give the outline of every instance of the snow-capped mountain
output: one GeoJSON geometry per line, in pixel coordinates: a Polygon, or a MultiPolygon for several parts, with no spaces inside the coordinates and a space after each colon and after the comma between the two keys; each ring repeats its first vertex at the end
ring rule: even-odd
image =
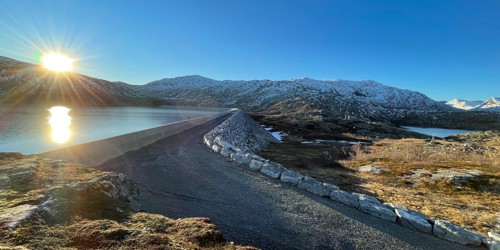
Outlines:
{"type": "Polygon", "coordinates": [[[237,81],[219,81],[195,75],[189,76],[163,79],[146,84],[141,91],[153,96],[175,101],[185,104],[205,106],[238,107],[251,111],[257,111],[269,114],[284,115],[297,114],[336,117],[354,116],[360,118],[382,120],[390,120],[403,117],[409,114],[429,113],[451,110],[449,106],[437,102],[418,92],[390,87],[374,81],[318,80],[307,78],[277,81],[267,80],[237,81]]]}
{"type": "Polygon", "coordinates": [[[500,112],[500,97],[492,97],[485,101],[470,101],[458,99],[454,99],[450,101],[446,102],[446,104],[455,108],[460,109],[472,111],[481,111],[496,112],[500,112]]]}
{"type": "MultiPolygon", "coordinates": [[[[354,117],[403,125],[473,129],[498,129],[500,125],[500,113],[488,112],[467,112],[453,108],[443,102],[437,102],[418,92],[390,87],[374,81],[358,81],[336,80],[323,81],[306,78],[276,81],[268,80],[236,81],[219,81],[199,76],[188,76],[163,79],[139,86],[118,82],[111,82],[74,73],[53,73],[39,66],[3,57],[0,57],[0,105],[9,104],[30,104],[119,105],[183,105],[225,107],[237,107],[263,115],[279,116],[296,121],[320,120],[325,117],[336,118],[345,118],[354,117]]],[[[485,102],[485,107],[498,105],[498,98],[485,102]]]]}
{"type": "Polygon", "coordinates": [[[482,101],[469,101],[455,98],[447,102],[446,103],[446,104],[455,108],[466,110],[470,110],[475,108],[482,104],[484,102],[482,101]]]}
{"type": "Polygon", "coordinates": [[[52,103],[67,104],[90,105],[133,105],[135,104],[148,105],[154,101],[137,93],[135,86],[120,82],[111,82],[82,75],[70,72],[57,74],[47,70],[39,66],[4,57],[0,57],[0,103],[13,103],[17,104],[30,103],[52,103]]]}

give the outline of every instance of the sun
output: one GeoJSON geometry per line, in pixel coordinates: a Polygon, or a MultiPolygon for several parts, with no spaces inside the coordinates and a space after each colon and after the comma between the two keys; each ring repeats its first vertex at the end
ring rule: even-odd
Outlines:
{"type": "Polygon", "coordinates": [[[73,60],[70,58],[64,55],[57,53],[51,53],[49,54],[45,54],[42,58],[42,63],[44,68],[58,72],[63,72],[71,70],[73,66],[73,60]]]}

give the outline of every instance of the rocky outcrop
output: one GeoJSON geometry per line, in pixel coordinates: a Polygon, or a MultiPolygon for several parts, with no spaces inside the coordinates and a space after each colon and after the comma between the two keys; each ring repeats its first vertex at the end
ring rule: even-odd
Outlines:
{"type": "Polygon", "coordinates": [[[138,189],[127,177],[122,174],[103,172],[92,169],[82,165],[40,158],[33,156],[23,156],[19,154],[10,154],[0,153],[1,157],[0,164],[0,176],[2,176],[2,184],[0,188],[0,194],[5,198],[0,204],[0,227],[5,227],[12,230],[24,222],[35,217],[41,219],[47,223],[64,222],[75,216],[92,219],[97,218],[119,218],[130,212],[137,211],[139,207],[137,200],[138,189]]]}
{"type": "MultiPolygon", "coordinates": [[[[104,172],[78,164],[12,153],[0,153],[0,249],[199,249],[203,248],[216,249],[255,249],[257,248],[239,246],[226,242],[217,227],[207,218],[188,218],[176,220],[159,215],[136,213],[140,207],[137,198],[139,192],[137,187],[123,174],[104,172]]],[[[159,161],[166,160],[159,156],[159,161]]]]}

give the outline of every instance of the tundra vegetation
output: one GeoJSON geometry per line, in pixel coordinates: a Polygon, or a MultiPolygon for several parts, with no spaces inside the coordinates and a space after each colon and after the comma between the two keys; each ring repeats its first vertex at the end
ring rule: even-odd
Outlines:
{"type": "Polygon", "coordinates": [[[451,221],[465,228],[485,233],[494,228],[500,216],[498,209],[500,205],[500,133],[496,131],[488,131],[451,136],[443,139],[408,133],[391,126],[358,120],[323,121],[319,120],[302,124],[282,121],[264,116],[254,116],[260,123],[279,131],[283,131],[289,135],[280,143],[274,143],[258,154],[308,176],[337,185],[346,191],[372,195],[385,202],[404,205],[411,209],[420,211],[428,216],[451,221]]]}

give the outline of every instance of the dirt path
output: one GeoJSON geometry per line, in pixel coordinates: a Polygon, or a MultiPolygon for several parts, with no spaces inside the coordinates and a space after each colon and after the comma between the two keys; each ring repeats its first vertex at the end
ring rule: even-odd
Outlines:
{"type": "Polygon", "coordinates": [[[141,187],[141,203],[144,211],[162,214],[172,218],[195,217],[209,217],[220,229],[228,240],[238,244],[251,245],[267,249],[440,249],[465,249],[464,246],[445,241],[428,234],[419,233],[367,215],[356,210],[316,196],[248,170],[212,152],[201,143],[203,135],[223,120],[223,118],[162,140],[139,150],[131,152],[102,164],[98,169],[121,172],[126,174],[141,187]]]}

